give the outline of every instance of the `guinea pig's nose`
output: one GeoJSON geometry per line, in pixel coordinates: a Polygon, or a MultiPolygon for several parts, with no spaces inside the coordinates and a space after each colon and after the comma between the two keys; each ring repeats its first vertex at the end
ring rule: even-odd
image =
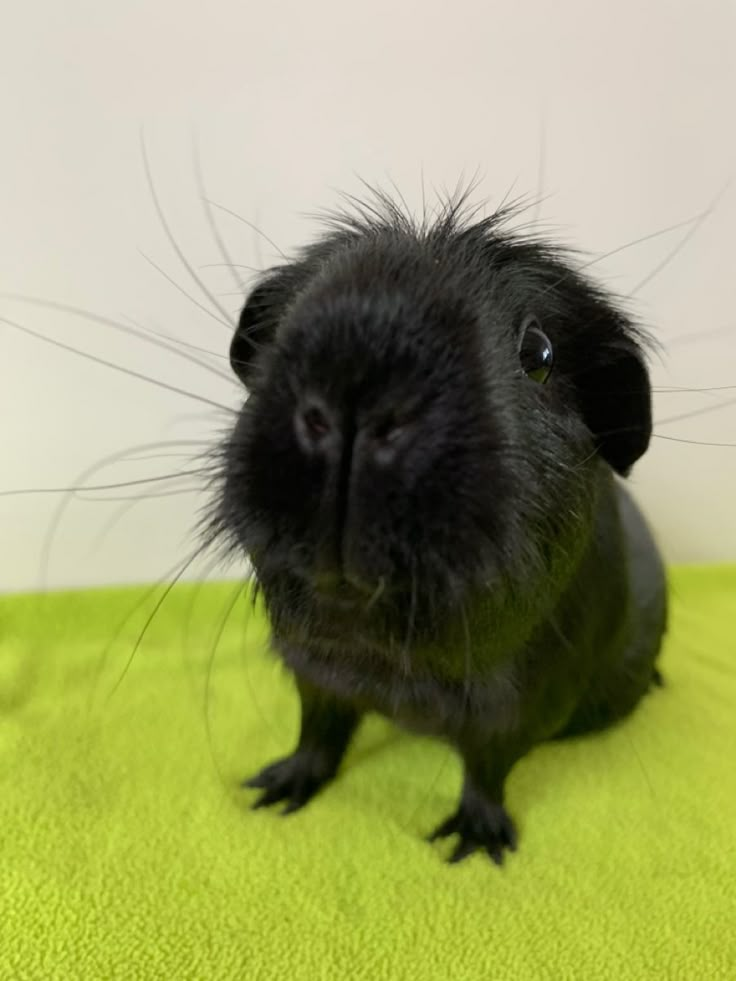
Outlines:
{"type": "Polygon", "coordinates": [[[323,448],[332,441],[337,430],[336,421],[326,404],[315,398],[309,398],[297,408],[294,418],[294,424],[297,436],[303,449],[312,452],[323,448]]]}

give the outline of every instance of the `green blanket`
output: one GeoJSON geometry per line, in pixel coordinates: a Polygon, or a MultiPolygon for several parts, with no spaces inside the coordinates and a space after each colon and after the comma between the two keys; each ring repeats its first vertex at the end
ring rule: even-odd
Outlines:
{"type": "Polygon", "coordinates": [[[336,782],[303,811],[282,819],[275,811],[250,811],[256,793],[238,789],[239,780],[292,747],[299,718],[292,683],[268,651],[265,619],[228,584],[175,587],[160,605],[136,651],[136,640],[163,594],[128,589],[0,599],[0,979],[50,979],[347,979],[521,979],[736,978],[736,571],[735,567],[674,570],[672,628],[661,664],[666,686],[650,694],[630,721],[600,736],[540,748],[517,766],[508,784],[508,804],[520,824],[521,847],[500,869],[479,854],[454,867],[441,861],[452,842],[430,845],[421,838],[454,808],[462,774],[456,756],[442,745],[399,732],[379,717],[366,720],[336,782]]]}

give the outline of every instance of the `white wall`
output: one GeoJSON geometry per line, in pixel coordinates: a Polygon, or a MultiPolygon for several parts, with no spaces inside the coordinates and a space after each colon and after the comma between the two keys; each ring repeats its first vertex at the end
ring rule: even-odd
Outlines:
{"type": "MultiPolygon", "coordinates": [[[[538,188],[541,130],[545,131],[543,219],[568,241],[600,254],[706,210],[734,172],[736,71],[734,2],[655,2],[407,3],[284,2],[280,3],[39,1],[5,10],[0,38],[2,146],[0,154],[0,291],[50,298],[116,317],[128,316],[224,355],[228,333],[170,286],[138,253],[142,249],[204,303],[166,242],[143,176],[138,129],[144,125],[155,180],[179,244],[194,267],[221,261],[199,204],[190,140],[196,128],[209,195],[259,225],[284,250],[301,242],[315,227],[303,214],[335,203],[335,188],[356,190],[358,174],[371,181],[395,180],[410,202],[419,202],[421,183],[454,186],[460,174],[483,173],[482,191],[493,205],[509,190],[534,193],[538,188]]],[[[209,439],[226,416],[31,339],[0,323],[0,453],[3,489],[64,486],[95,460],[131,445],[166,439],[209,439]]],[[[67,512],[46,562],[42,546],[58,501],[49,496],[0,497],[0,589],[155,578],[184,556],[196,498],[180,493],[120,511],[121,502],[78,501],[67,512]]],[[[639,313],[668,347],[665,363],[654,367],[656,385],[694,387],[736,385],[735,183],[674,260],[638,295],[639,313]]],[[[659,438],[635,474],[634,486],[672,560],[736,559],[736,448],[700,446],[659,438]]],[[[230,405],[237,403],[236,386],[155,348],[74,317],[0,298],[0,314],[62,341],[230,405]]],[[[733,391],[657,394],[658,434],[709,442],[736,443],[736,405],[671,424],[661,420],[736,397],[733,391]]],[[[624,251],[597,266],[609,285],[625,293],[659,264],[687,230],[680,230],[624,251]]],[[[220,214],[222,232],[238,262],[260,266],[275,251],[236,220],[220,214]]],[[[101,483],[163,473],[184,463],[168,456],[118,465],[96,475],[101,483]]],[[[209,287],[220,295],[234,290],[227,269],[202,269],[209,287]]],[[[223,294],[220,302],[235,312],[239,297],[223,294]]]]}

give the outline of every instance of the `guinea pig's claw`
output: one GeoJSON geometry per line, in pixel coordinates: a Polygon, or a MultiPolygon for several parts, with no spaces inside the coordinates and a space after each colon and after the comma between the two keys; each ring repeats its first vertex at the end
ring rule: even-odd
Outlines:
{"type": "Polygon", "coordinates": [[[517,834],[512,819],[501,805],[488,804],[476,813],[475,807],[472,813],[461,804],[457,812],[440,824],[428,837],[429,842],[456,834],[460,837],[448,860],[452,864],[457,863],[478,850],[484,850],[496,865],[502,866],[505,850],[515,851],[517,846],[517,834]]]}
{"type": "Polygon", "coordinates": [[[252,806],[253,810],[270,806],[284,800],[287,804],[280,814],[285,815],[293,813],[303,807],[329,778],[317,764],[313,754],[302,754],[297,752],[268,766],[252,777],[241,782],[242,787],[262,789],[262,793],[252,806]]]}
{"type": "Polygon", "coordinates": [[[459,811],[458,811],[439,825],[427,836],[426,840],[431,843],[439,838],[451,835],[459,831],[459,811]]]}

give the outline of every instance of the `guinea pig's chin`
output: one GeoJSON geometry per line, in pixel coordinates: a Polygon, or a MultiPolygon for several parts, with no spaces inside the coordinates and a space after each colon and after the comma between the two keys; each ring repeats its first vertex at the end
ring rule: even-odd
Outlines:
{"type": "Polygon", "coordinates": [[[327,653],[342,649],[358,647],[365,650],[371,648],[377,650],[383,648],[382,639],[385,635],[385,615],[368,601],[359,602],[352,596],[322,596],[312,589],[305,579],[285,574],[279,577],[266,576],[259,581],[268,612],[274,637],[279,641],[327,653]]]}
{"type": "Polygon", "coordinates": [[[424,579],[420,575],[414,583],[385,584],[371,595],[348,589],[325,593],[315,589],[308,576],[297,573],[293,569],[271,565],[255,569],[269,615],[274,636],[280,641],[329,653],[340,649],[387,654],[399,647],[408,647],[434,640],[446,629],[448,622],[464,617],[467,606],[473,603],[479,593],[493,588],[494,577],[487,567],[482,575],[471,579],[450,571],[424,579]]]}

